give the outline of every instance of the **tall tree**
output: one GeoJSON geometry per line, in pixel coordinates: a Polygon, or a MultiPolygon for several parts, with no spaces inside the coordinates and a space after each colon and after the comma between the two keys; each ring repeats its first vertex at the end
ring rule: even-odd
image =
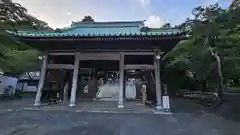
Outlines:
{"type": "Polygon", "coordinates": [[[237,10],[225,10],[221,8],[217,5],[212,5],[208,7],[198,7],[193,10],[194,19],[189,19],[184,23],[182,24],[182,28],[190,30],[189,35],[189,39],[185,41],[180,42],[180,44],[176,46],[170,54],[168,58],[170,65],[184,65],[185,69],[189,71],[193,75],[193,79],[199,82],[199,84],[203,84],[202,90],[206,89],[206,87],[213,86],[212,88],[216,89],[220,96],[224,95],[223,94],[223,87],[227,82],[233,78],[239,78],[239,64],[240,56],[238,52],[240,51],[239,44],[240,39],[239,36],[239,17],[237,17],[237,10]],[[231,73],[234,72],[235,74],[231,73]]]}
{"type": "Polygon", "coordinates": [[[232,5],[231,3],[230,8],[235,9],[240,7],[240,0],[233,0],[232,5]]]}
{"type": "Polygon", "coordinates": [[[35,70],[38,66],[37,56],[39,55],[39,52],[22,43],[15,41],[6,31],[6,30],[15,31],[24,29],[31,30],[40,30],[38,29],[50,30],[50,29],[47,24],[48,23],[43,22],[32,16],[27,14],[27,10],[19,4],[15,3],[10,0],[2,0],[0,3],[0,39],[1,37],[0,46],[0,68],[6,73],[8,73],[12,75],[20,74],[22,72],[30,70],[35,70]]]}
{"type": "Polygon", "coordinates": [[[86,16],[80,21],[83,22],[94,22],[94,19],[90,16],[86,16]]]}
{"type": "Polygon", "coordinates": [[[167,23],[163,24],[164,25],[160,28],[171,28],[172,27],[170,23],[167,23]]]}

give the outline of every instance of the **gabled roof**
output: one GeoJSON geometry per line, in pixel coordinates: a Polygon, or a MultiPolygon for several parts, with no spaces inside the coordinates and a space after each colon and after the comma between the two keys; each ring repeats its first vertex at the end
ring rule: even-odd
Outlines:
{"type": "Polygon", "coordinates": [[[130,36],[160,36],[177,35],[183,33],[181,32],[184,32],[179,29],[175,28],[165,29],[155,29],[149,28],[144,26],[144,21],[132,21],[128,22],[73,22],[71,26],[71,27],[68,28],[58,29],[54,31],[21,31],[15,32],[7,31],[10,33],[16,36],[27,37],[85,37],[112,36],[119,36],[123,37],[130,36]]]}

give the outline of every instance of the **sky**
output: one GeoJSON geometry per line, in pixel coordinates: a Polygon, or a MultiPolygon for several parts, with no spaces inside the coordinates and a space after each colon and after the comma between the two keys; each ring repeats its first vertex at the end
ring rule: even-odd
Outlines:
{"type": "Polygon", "coordinates": [[[161,27],[161,25],[168,22],[174,25],[182,23],[186,18],[191,16],[192,9],[198,6],[205,6],[216,3],[225,8],[227,8],[232,1],[233,0],[12,0],[20,4],[28,10],[28,13],[48,23],[49,26],[53,28],[58,28],[69,27],[72,21],[80,21],[84,16],[89,15],[93,17],[95,21],[133,21],[146,20],[146,25],[150,27],[161,27]]]}

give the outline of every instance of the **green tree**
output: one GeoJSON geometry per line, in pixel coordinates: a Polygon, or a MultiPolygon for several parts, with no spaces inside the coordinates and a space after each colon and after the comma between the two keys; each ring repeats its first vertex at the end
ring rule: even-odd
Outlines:
{"type": "Polygon", "coordinates": [[[171,28],[172,27],[170,23],[167,23],[163,24],[164,25],[160,28],[171,28]]]}
{"type": "Polygon", "coordinates": [[[239,49],[239,24],[238,9],[230,10],[225,10],[221,8],[217,5],[212,5],[204,8],[202,7],[198,7],[193,10],[193,14],[194,18],[188,20],[181,25],[181,28],[189,30],[189,38],[186,40],[179,43],[169,54],[166,61],[168,66],[177,66],[175,67],[183,66],[187,73],[191,73],[194,80],[200,84],[200,90],[206,90],[207,88],[214,89],[219,93],[219,97],[223,95],[224,84],[228,84],[226,83],[233,78],[239,78],[239,64],[240,60],[239,49]]]}
{"type": "Polygon", "coordinates": [[[90,16],[86,16],[80,21],[83,22],[94,22],[94,19],[90,16]]]}
{"type": "Polygon", "coordinates": [[[28,30],[51,30],[45,22],[41,21],[34,17],[27,14],[27,10],[19,4],[15,3],[14,3],[10,0],[2,0],[0,3],[0,39],[1,37],[0,46],[0,69],[2,69],[5,73],[13,75],[21,74],[23,72],[31,70],[36,70],[39,66],[39,64],[37,58],[40,52],[28,46],[13,39],[6,31],[7,30],[14,31],[27,29],[28,30]]]}
{"type": "Polygon", "coordinates": [[[233,0],[232,4],[230,6],[231,9],[235,9],[240,7],[240,0],[233,0]]]}

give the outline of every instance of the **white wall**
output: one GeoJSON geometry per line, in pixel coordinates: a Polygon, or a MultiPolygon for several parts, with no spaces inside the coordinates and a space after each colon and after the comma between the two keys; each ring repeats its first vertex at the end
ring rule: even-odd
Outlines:
{"type": "Polygon", "coordinates": [[[24,90],[24,91],[29,92],[37,92],[37,86],[27,86],[24,90]]]}
{"type": "Polygon", "coordinates": [[[15,90],[17,82],[17,78],[11,77],[0,75],[0,94],[3,94],[4,93],[4,89],[8,86],[9,86],[9,85],[13,87],[14,89],[15,90]]]}

